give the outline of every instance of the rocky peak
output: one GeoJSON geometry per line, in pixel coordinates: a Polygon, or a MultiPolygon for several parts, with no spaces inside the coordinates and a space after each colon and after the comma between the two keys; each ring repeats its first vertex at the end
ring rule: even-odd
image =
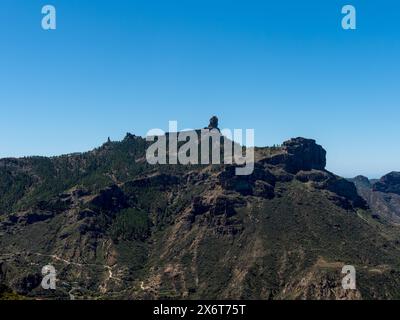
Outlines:
{"type": "Polygon", "coordinates": [[[371,183],[369,179],[367,177],[360,175],[357,176],[352,179],[348,179],[352,182],[356,184],[356,186],[363,187],[371,188],[371,183]]]}
{"type": "Polygon", "coordinates": [[[400,195],[400,172],[392,172],[384,176],[377,182],[373,185],[373,189],[374,191],[378,191],[386,193],[394,193],[400,195]]]}
{"type": "Polygon", "coordinates": [[[299,169],[306,170],[316,169],[317,170],[324,170],[326,163],[326,151],[320,145],[316,144],[316,140],[299,137],[298,138],[294,138],[284,142],[283,145],[287,152],[295,156],[297,164],[299,165],[299,169]]]}
{"type": "Polygon", "coordinates": [[[211,130],[215,129],[219,131],[221,130],[218,127],[218,123],[219,121],[217,116],[212,116],[210,119],[208,127],[205,127],[205,129],[207,129],[211,130]]]}
{"type": "Polygon", "coordinates": [[[282,165],[284,169],[291,173],[296,173],[302,170],[305,171],[309,171],[313,169],[318,170],[324,170],[326,165],[326,151],[320,145],[316,144],[316,140],[299,137],[298,138],[294,138],[284,142],[282,146],[283,153],[277,154],[268,159],[267,162],[273,165],[282,165]]]}

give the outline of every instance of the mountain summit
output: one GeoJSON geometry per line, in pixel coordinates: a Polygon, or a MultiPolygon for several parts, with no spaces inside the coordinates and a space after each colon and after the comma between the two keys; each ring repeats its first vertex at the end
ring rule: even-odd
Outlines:
{"type": "Polygon", "coordinates": [[[400,172],[391,172],[383,177],[373,185],[373,189],[374,191],[378,191],[386,193],[393,193],[399,195],[400,195],[400,172]]]}

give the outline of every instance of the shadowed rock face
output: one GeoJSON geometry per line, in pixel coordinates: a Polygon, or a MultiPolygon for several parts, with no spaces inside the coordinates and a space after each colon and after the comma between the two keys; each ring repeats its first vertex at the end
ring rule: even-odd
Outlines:
{"type": "Polygon", "coordinates": [[[293,171],[308,170],[316,169],[317,170],[324,170],[326,165],[326,151],[320,145],[316,144],[315,140],[298,137],[290,140],[283,143],[284,148],[286,149],[289,155],[292,155],[289,169],[293,171]]]}
{"type": "Polygon", "coordinates": [[[393,172],[384,176],[377,182],[373,183],[367,178],[363,176],[358,176],[350,180],[356,185],[358,193],[364,198],[373,212],[373,216],[377,219],[383,219],[391,223],[400,223],[400,174],[397,172],[393,172]]]}
{"type": "Polygon", "coordinates": [[[351,179],[356,185],[357,186],[369,188],[372,186],[370,181],[367,177],[360,175],[352,179],[351,179]]]}
{"type": "Polygon", "coordinates": [[[320,145],[316,144],[315,140],[298,137],[284,142],[282,148],[282,152],[275,155],[265,160],[268,163],[272,165],[279,165],[287,171],[294,174],[302,170],[307,171],[314,169],[317,170],[324,170],[326,165],[326,151],[320,145]]]}
{"type": "Polygon", "coordinates": [[[377,182],[373,185],[373,189],[374,191],[378,191],[386,193],[394,193],[400,195],[400,172],[392,172],[384,176],[377,182]]]}

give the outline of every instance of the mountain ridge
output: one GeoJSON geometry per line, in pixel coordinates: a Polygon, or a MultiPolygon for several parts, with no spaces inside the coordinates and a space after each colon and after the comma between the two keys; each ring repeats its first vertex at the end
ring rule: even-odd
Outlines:
{"type": "Polygon", "coordinates": [[[359,194],[364,198],[373,212],[376,219],[384,219],[390,223],[398,224],[400,221],[400,172],[390,172],[382,177],[378,180],[374,179],[371,180],[363,176],[359,176],[348,180],[355,183],[359,194]]]}
{"type": "Polygon", "coordinates": [[[398,236],[391,225],[376,220],[365,202],[359,195],[354,184],[326,170],[326,151],[312,139],[296,138],[287,141],[280,147],[255,147],[255,165],[253,175],[237,177],[234,172],[235,165],[148,165],[144,155],[148,144],[143,138],[128,134],[121,142],[107,142],[100,147],[86,153],[47,158],[0,159],[0,282],[18,294],[31,298],[68,298],[72,291],[77,298],[102,299],[154,299],[166,298],[211,299],[330,299],[395,298],[400,296],[398,279],[400,255],[398,236]],[[56,291],[43,290],[40,286],[40,268],[50,262],[56,267],[59,283],[56,291]],[[341,286],[341,266],[354,263],[360,278],[359,287],[354,291],[346,291],[341,286]]]}

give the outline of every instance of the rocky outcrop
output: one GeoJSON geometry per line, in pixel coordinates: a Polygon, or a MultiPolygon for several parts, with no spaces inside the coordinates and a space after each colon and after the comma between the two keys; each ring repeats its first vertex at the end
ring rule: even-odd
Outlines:
{"type": "Polygon", "coordinates": [[[164,189],[168,186],[176,185],[180,183],[180,178],[177,176],[166,174],[153,174],[155,175],[151,175],[141,178],[139,178],[129,182],[127,182],[126,186],[130,187],[143,188],[152,187],[156,186],[164,189]]]}
{"type": "Polygon", "coordinates": [[[360,175],[352,179],[348,179],[351,180],[354,184],[355,182],[356,186],[360,186],[370,188],[371,186],[371,182],[367,177],[360,175]]]}
{"type": "Polygon", "coordinates": [[[90,203],[91,207],[95,207],[100,208],[104,212],[117,212],[122,209],[127,207],[127,198],[119,187],[115,185],[113,185],[101,191],[99,195],[94,198],[90,203]]]}
{"type": "Polygon", "coordinates": [[[331,176],[328,172],[324,171],[314,170],[308,171],[304,171],[302,170],[297,173],[295,177],[298,180],[302,182],[322,182],[327,181],[330,177],[331,176]]]}
{"type": "Polygon", "coordinates": [[[219,131],[221,130],[218,127],[218,117],[214,116],[213,115],[210,119],[210,121],[208,127],[203,128],[206,129],[212,130],[215,129],[219,131]]]}
{"type": "Polygon", "coordinates": [[[294,174],[302,170],[307,171],[314,169],[319,170],[324,170],[326,165],[326,152],[320,145],[316,144],[315,140],[298,137],[298,138],[291,139],[283,143],[282,152],[272,156],[272,157],[265,159],[268,164],[282,166],[287,171],[294,174]]]}
{"type": "Polygon", "coordinates": [[[229,190],[233,190],[240,193],[242,195],[253,195],[262,196],[268,198],[272,198],[274,195],[274,187],[277,179],[268,169],[259,164],[256,164],[254,170],[253,174],[249,175],[244,175],[240,176],[235,174],[235,166],[229,166],[224,169],[218,176],[219,182],[225,189],[229,190]]]}
{"type": "Polygon", "coordinates": [[[320,145],[316,144],[316,141],[311,139],[307,139],[299,137],[299,138],[292,139],[283,143],[283,145],[289,155],[291,155],[290,160],[288,166],[289,171],[310,170],[314,169],[319,170],[323,170],[326,165],[326,152],[320,145]]]}
{"type": "Polygon", "coordinates": [[[378,191],[386,193],[394,193],[400,195],[400,172],[392,172],[384,176],[377,182],[373,185],[373,189],[374,191],[378,191]]]}
{"type": "Polygon", "coordinates": [[[192,204],[191,213],[194,215],[201,215],[207,212],[210,208],[211,207],[210,204],[203,200],[202,197],[197,196],[195,197],[194,198],[192,204]]]}
{"type": "Polygon", "coordinates": [[[253,190],[253,194],[256,196],[268,199],[272,199],[274,196],[275,195],[274,188],[272,185],[266,182],[261,180],[257,180],[255,183],[253,190]]]}
{"type": "Polygon", "coordinates": [[[310,183],[314,187],[318,189],[324,189],[330,191],[337,196],[332,197],[333,201],[342,207],[347,209],[356,208],[362,208],[366,209],[367,205],[365,201],[358,193],[355,184],[343,178],[337,176],[327,171],[314,170],[306,171],[301,170],[295,176],[296,180],[306,183],[310,183]]]}
{"type": "Polygon", "coordinates": [[[393,172],[384,176],[378,181],[374,183],[366,177],[358,176],[350,180],[356,185],[358,193],[367,202],[373,213],[373,218],[384,220],[390,223],[400,223],[400,195],[398,191],[400,184],[398,183],[399,173],[393,172]]]}
{"type": "Polygon", "coordinates": [[[337,177],[330,179],[325,183],[324,188],[325,188],[343,198],[342,199],[338,199],[342,206],[347,209],[354,208],[358,208],[367,209],[367,204],[365,200],[361,197],[360,197],[354,184],[343,178],[337,177]]]}

